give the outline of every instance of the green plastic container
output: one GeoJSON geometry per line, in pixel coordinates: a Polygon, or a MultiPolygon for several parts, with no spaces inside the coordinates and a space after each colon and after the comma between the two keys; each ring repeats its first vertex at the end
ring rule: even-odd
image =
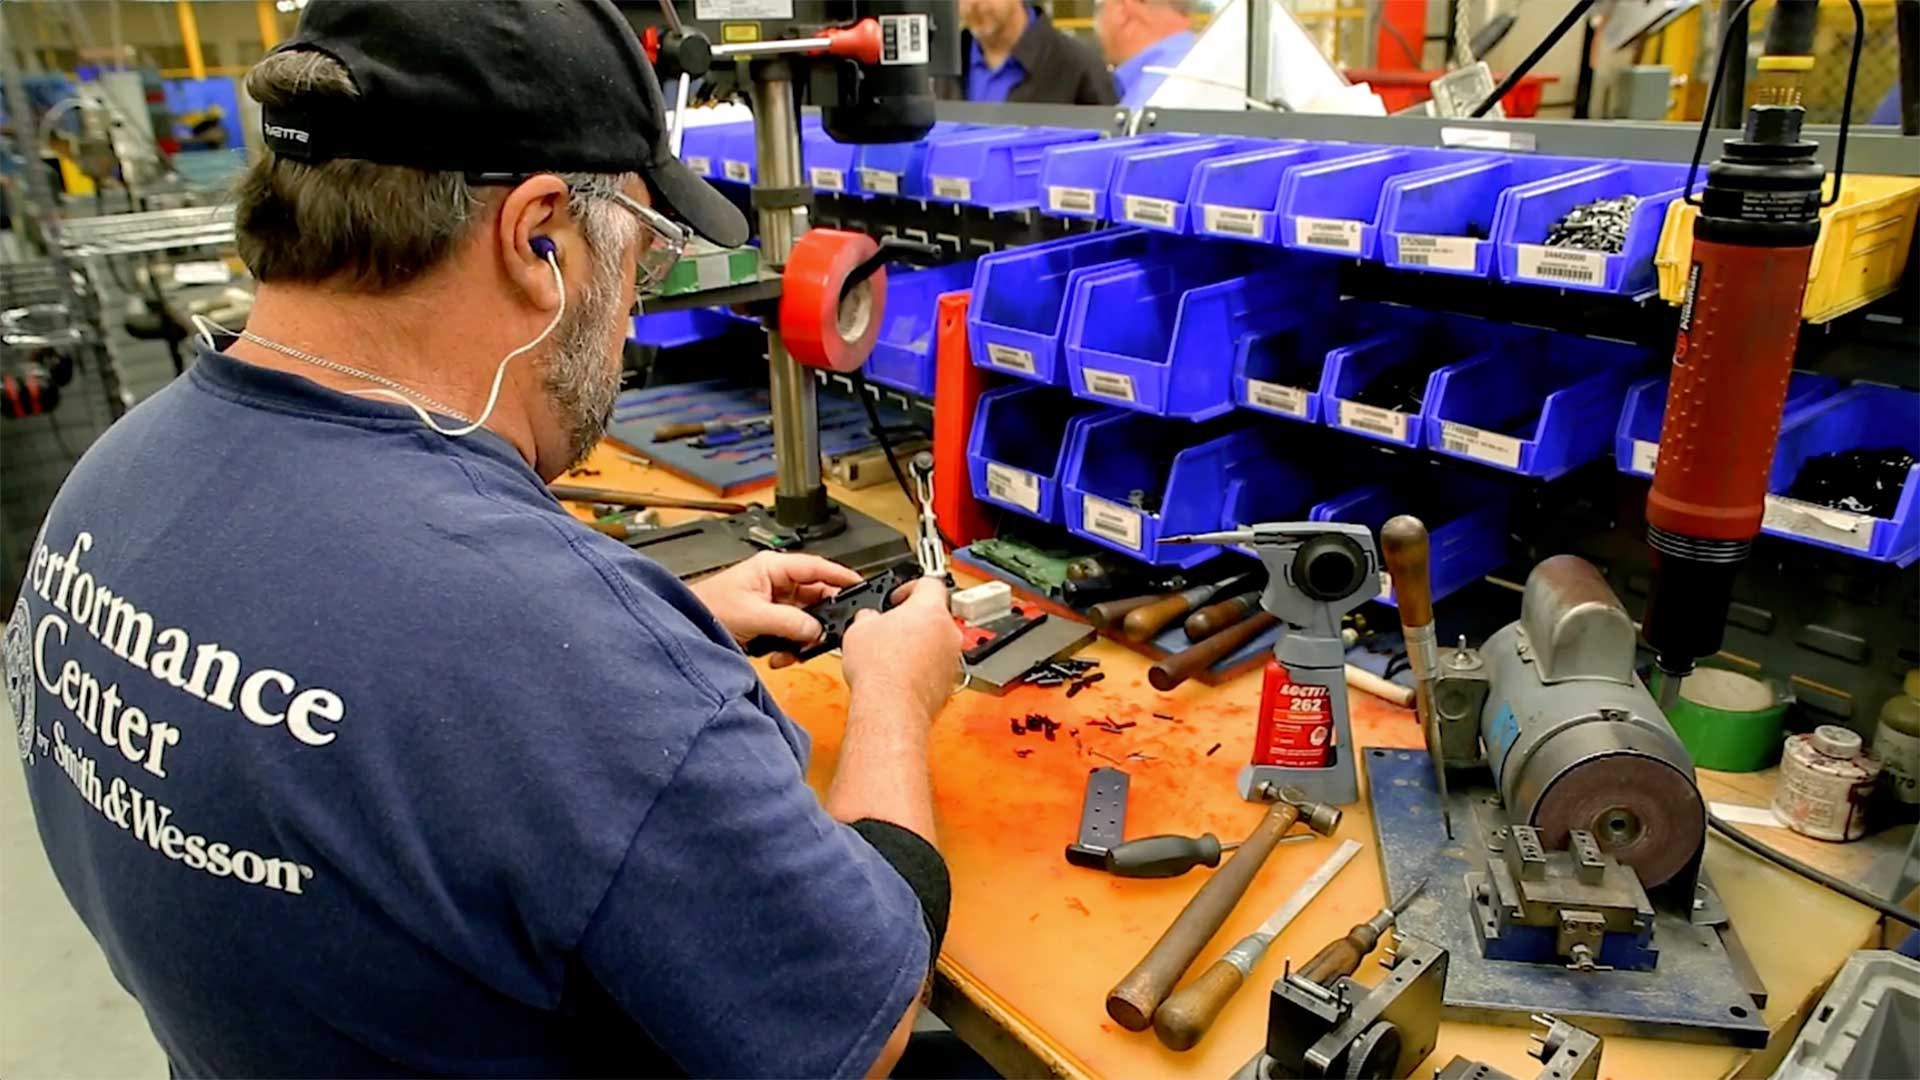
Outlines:
{"type": "MultiPolygon", "coordinates": [[[[1755,772],[1777,763],[1784,740],[1784,716],[1793,699],[1774,681],[1724,669],[1703,667],[1683,681],[1680,699],[1666,715],[1697,767],[1728,772],[1755,772]]],[[[1652,689],[1657,697],[1663,676],[1656,671],[1652,689]]]]}

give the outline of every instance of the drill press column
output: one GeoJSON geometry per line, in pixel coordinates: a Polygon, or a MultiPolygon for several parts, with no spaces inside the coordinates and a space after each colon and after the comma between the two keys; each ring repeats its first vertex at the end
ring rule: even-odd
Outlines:
{"type": "MultiPolygon", "coordinates": [[[[792,68],[785,60],[753,61],[747,88],[755,118],[756,157],[759,177],[755,189],[763,264],[777,270],[784,268],[796,239],[804,230],[799,207],[786,205],[785,194],[803,187],[801,148],[792,68]]],[[[779,524],[792,528],[817,524],[827,519],[829,508],[821,475],[815,383],[790,356],[777,327],[768,325],[770,407],[776,466],[775,515],[779,524]]]]}

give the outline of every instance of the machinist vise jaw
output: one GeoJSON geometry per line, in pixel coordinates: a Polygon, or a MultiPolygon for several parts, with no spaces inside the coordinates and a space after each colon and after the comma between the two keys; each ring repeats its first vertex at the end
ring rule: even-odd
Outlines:
{"type": "Polygon", "coordinates": [[[1399,1078],[1408,1076],[1430,1055],[1436,1043],[1448,963],[1448,951],[1425,940],[1402,933],[1395,942],[1388,977],[1371,988],[1343,975],[1325,987],[1289,970],[1271,989],[1266,1049],[1255,1070],[1259,1080],[1290,1078],[1399,1078]]]}

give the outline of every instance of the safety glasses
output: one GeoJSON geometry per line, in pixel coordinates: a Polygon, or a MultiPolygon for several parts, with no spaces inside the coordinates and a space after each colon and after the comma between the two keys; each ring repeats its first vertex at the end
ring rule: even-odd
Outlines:
{"type": "Polygon", "coordinates": [[[610,192],[608,197],[636,217],[648,234],[642,237],[638,263],[638,292],[644,293],[654,290],[663,282],[683,254],[691,237],[691,232],[687,227],[670,219],[620,192],[610,192]]]}
{"type": "MultiPolygon", "coordinates": [[[[659,287],[684,253],[691,237],[689,229],[620,192],[593,192],[596,197],[608,198],[635,216],[644,227],[637,267],[637,293],[644,294],[659,287]]],[[[468,184],[492,186],[512,186],[528,180],[528,174],[502,173],[467,173],[468,184]]]]}

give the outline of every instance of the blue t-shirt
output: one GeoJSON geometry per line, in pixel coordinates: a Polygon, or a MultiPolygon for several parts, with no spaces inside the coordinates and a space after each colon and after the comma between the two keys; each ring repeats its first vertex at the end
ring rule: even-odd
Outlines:
{"type": "Polygon", "coordinates": [[[985,58],[984,51],[977,40],[970,40],[969,60],[966,76],[965,94],[968,101],[981,102],[1006,102],[1014,89],[1026,80],[1027,72],[1016,56],[1009,55],[999,68],[992,67],[985,58]]]}
{"type": "Polygon", "coordinates": [[[775,707],[727,633],[671,574],[568,516],[508,444],[488,432],[447,440],[402,407],[350,396],[215,353],[112,427],[73,471],[46,520],[3,643],[34,815],[57,878],[123,984],[140,1001],[176,1075],[559,1075],[588,1072],[806,1076],[868,1069],[927,976],[929,939],[911,888],[854,830],[829,818],[803,779],[807,737],[775,707]]]}
{"type": "Polygon", "coordinates": [[[1146,72],[1147,66],[1175,68],[1194,46],[1197,37],[1190,31],[1180,31],[1158,40],[1127,60],[1115,66],[1114,76],[1123,106],[1133,108],[1145,106],[1153,94],[1166,79],[1164,74],[1146,72]]]}

